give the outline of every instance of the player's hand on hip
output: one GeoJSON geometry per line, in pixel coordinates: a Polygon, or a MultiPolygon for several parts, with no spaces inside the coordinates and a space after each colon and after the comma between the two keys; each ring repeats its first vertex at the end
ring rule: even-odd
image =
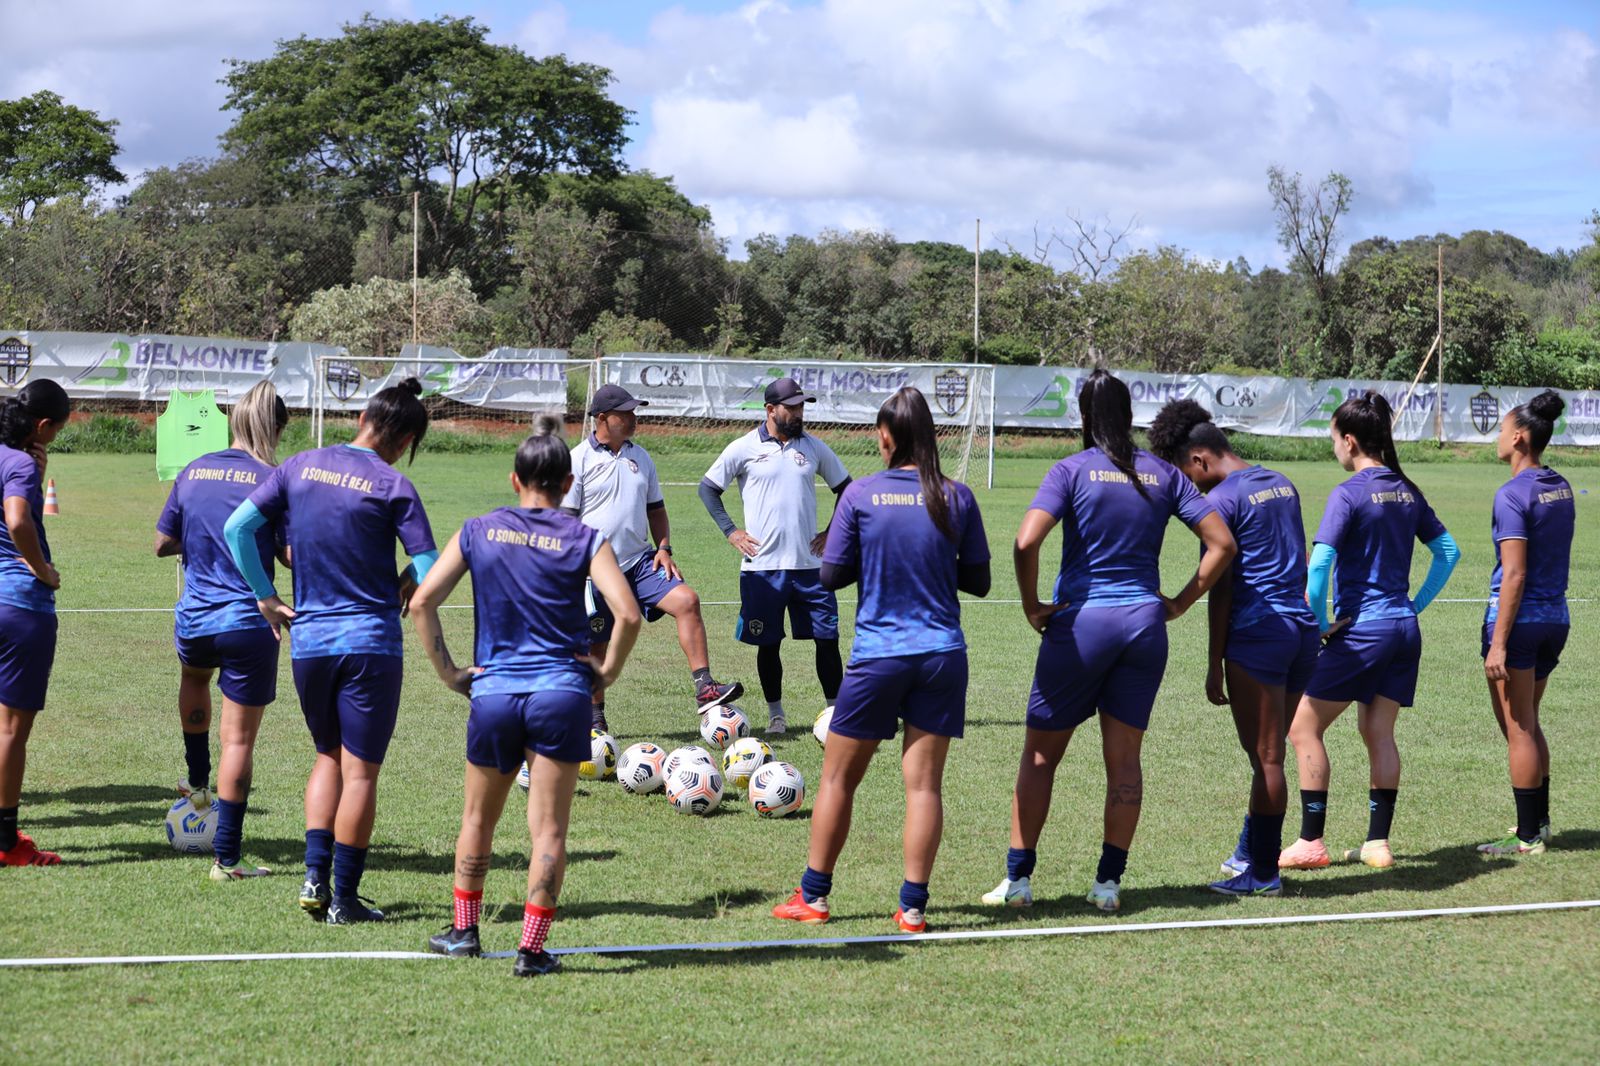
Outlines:
{"type": "Polygon", "coordinates": [[[1348,618],[1339,619],[1332,623],[1327,630],[1322,633],[1322,637],[1325,642],[1331,639],[1347,627],[1350,623],[1350,619],[1348,618]]]}
{"type": "Polygon", "coordinates": [[[399,583],[400,609],[400,616],[405,619],[409,614],[410,602],[418,587],[418,583],[408,571],[401,575],[399,583]]]}
{"type": "Polygon", "coordinates": [[[1043,634],[1052,618],[1064,605],[1052,603],[1038,603],[1031,606],[1024,606],[1025,615],[1029,623],[1038,633],[1043,634]]]}
{"type": "Polygon", "coordinates": [[[43,570],[35,575],[38,580],[52,590],[58,590],[61,585],[61,579],[59,573],[52,563],[47,562],[43,565],[43,570]]]}
{"type": "Polygon", "coordinates": [[[296,612],[283,602],[279,596],[275,595],[266,599],[258,601],[258,608],[269,623],[275,637],[281,640],[281,631],[283,627],[291,623],[296,616],[296,612]]]}
{"type": "Polygon", "coordinates": [[[813,555],[820,556],[825,549],[828,535],[826,529],[816,535],[811,541],[809,547],[813,555]]]}
{"type": "Polygon", "coordinates": [[[664,571],[670,579],[682,580],[681,572],[675,563],[671,554],[663,550],[658,550],[654,559],[654,569],[658,571],[664,571]]]}
{"type": "Polygon", "coordinates": [[[729,541],[744,557],[753,558],[758,554],[760,547],[760,542],[743,530],[737,529],[727,536],[729,541]]]}
{"type": "Polygon", "coordinates": [[[458,693],[470,697],[472,680],[479,674],[483,672],[481,667],[469,666],[462,668],[457,668],[446,682],[449,688],[458,693]]]}
{"type": "Polygon", "coordinates": [[[597,655],[584,655],[580,654],[573,656],[577,661],[586,665],[593,671],[594,679],[592,690],[597,695],[614,685],[620,674],[620,666],[610,671],[605,670],[603,660],[597,655]]]}

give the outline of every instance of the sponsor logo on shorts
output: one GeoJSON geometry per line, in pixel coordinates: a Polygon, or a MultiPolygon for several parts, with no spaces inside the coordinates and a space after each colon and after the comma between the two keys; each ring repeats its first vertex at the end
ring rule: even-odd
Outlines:
{"type": "Polygon", "coordinates": [[[764,631],[764,623],[758,619],[754,619],[747,622],[747,627],[751,635],[757,637],[761,636],[764,631]]]}
{"type": "Polygon", "coordinates": [[[15,388],[22,384],[31,368],[32,358],[32,345],[18,337],[10,336],[0,341],[0,381],[7,387],[15,388]]]}
{"type": "Polygon", "coordinates": [[[606,622],[603,616],[596,614],[589,619],[589,628],[592,634],[599,634],[605,630],[606,622]]]}

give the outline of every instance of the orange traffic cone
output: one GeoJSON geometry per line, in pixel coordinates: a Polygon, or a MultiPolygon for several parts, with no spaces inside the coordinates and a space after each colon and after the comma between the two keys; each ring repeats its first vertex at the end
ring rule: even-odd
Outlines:
{"type": "Polygon", "coordinates": [[[45,515],[60,515],[55,482],[53,478],[48,481],[43,511],[45,515]]]}

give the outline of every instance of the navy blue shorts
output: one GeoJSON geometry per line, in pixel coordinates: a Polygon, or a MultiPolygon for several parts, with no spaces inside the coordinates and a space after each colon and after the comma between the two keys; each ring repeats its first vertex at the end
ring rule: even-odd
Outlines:
{"type": "Polygon", "coordinates": [[[899,721],[932,734],[955,738],[963,736],[968,678],[968,662],[965,648],[919,655],[863,660],[849,664],[836,700],[829,731],[858,740],[888,740],[895,735],[899,721]]]}
{"type": "MultiPolygon", "coordinates": [[[[1513,624],[1508,639],[1506,651],[1506,665],[1512,669],[1533,669],[1537,681],[1547,678],[1558,664],[1570,630],[1569,624],[1553,622],[1518,622],[1513,624]]],[[[1481,656],[1487,657],[1495,626],[1491,623],[1483,626],[1481,656]]]]}
{"type": "Polygon", "coordinates": [[[1039,652],[1025,722],[1032,729],[1058,731],[1076,728],[1100,711],[1131,727],[1146,730],[1167,663],[1168,647],[1164,604],[1159,602],[1115,607],[1088,607],[1060,612],[1049,620],[1039,652]]]}
{"type": "Polygon", "coordinates": [[[1392,700],[1402,707],[1413,706],[1421,652],[1420,629],[1415,616],[1398,619],[1378,619],[1356,623],[1339,631],[1324,644],[1304,694],[1318,700],[1370,704],[1378,695],[1392,700]]]}
{"type": "Polygon", "coordinates": [[[186,666],[203,669],[220,669],[218,681],[222,695],[235,703],[250,707],[263,707],[275,701],[280,642],[268,627],[236,630],[193,638],[184,638],[175,634],[174,641],[179,659],[186,666]]]}
{"type": "Polygon", "coordinates": [[[376,654],[349,654],[292,659],[292,669],[305,720],[319,754],[333,754],[343,747],[359,759],[382,764],[397,721],[402,681],[402,657],[376,654]]]}
{"type": "Polygon", "coordinates": [[[43,709],[56,648],[58,621],[56,614],[0,604],[0,704],[14,710],[38,711],[43,709]]]}
{"type": "Polygon", "coordinates": [[[563,762],[578,763],[590,758],[591,694],[566,690],[548,690],[529,693],[496,693],[472,698],[467,726],[466,760],[476,766],[491,767],[504,774],[518,769],[529,751],[563,762]]]}
{"type": "MultiPolygon", "coordinates": [[[[665,614],[657,606],[661,600],[683,583],[681,579],[670,578],[664,569],[658,570],[654,568],[654,553],[646,552],[633,566],[623,571],[632,588],[645,620],[653,622],[665,614]]],[[[590,582],[588,586],[590,641],[598,645],[609,641],[614,618],[598,590],[590,582]]]]}
{"type": "Polygon", "coordinates": [[[745,643],[759,646],[779,643],[785,638],[784,617],[787,613],[793,637],[798,640],[837,640],[839,636],[837,599],[835,593],[821,585],[820,569],[792,570],[742,571],[740,575],[740,614],[735,626],[735,638],[745,643]]]}
{"type": "Polygon", "coordinates": [[[1274,614],[1248,626],[1229,632],[1224,654],[1226,661],[1239,667],[1264,686],[1283,686],[1287,693],[1302,693],[1314,669],[1321,645],[1318,627],[1314,621],[1296,619],[1274,614]]]}

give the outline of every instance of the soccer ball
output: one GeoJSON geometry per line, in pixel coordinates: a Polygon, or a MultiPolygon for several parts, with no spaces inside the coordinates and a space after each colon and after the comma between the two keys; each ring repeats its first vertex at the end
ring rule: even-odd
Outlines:
{"type": "Polygon", "coordinates": [[[590,736],[591,754],[590,759],[579,763],[579,778],[591,780],[599,780],[611,777],[616,771],[619,747],[615,739],[608,734],[591,728],[590,736]]]}
{"type": "Polygon", "coordinates": [[[165,828],[168,841],[177,852],[189,854],[213,853],[219,805],[206,789],[195,790],[189,797],[180,797],[168,810],[165,820],[165,828]]]}
{"type": "Polygon", "coordinates": [[[710,709],[702,717],[700,728],[701,735],[705,742],[719,749],[725,749],[735,740],[749,736],[749,724],[747,718],[739,707],[729,704],[710,709]]]}
{"type": "Polygon", "coordinates": [[[673,808],[680,813],[694,815],[707,815],[720,804],[723,791],[723,778],[721,773],[714,765],[690,762],[680,766],[666,779],[666,795],[673,808]]]}
{"type": "Polygon", "coordinates": [[[774,758],[771,749],[764,741],[753,737],[744,737],[733,742],[724,753],[722,761],[722,770],[727,783],[737,789],[743,790],[748,787],[750,776],[761,766],[774,758]]]}
{"type": "Polygon", "coordinates": [[[618,760],[616,774],[624,790],[632,794],[643,794],[660,790],[665,782],[664,764],[667,756],[663,749],[651,743],[636,743],[624,751],[618,760]]]}
{"type": "Polygon", "coordinates": [[[695,744],[674,749],[667,757],[663,765],[663,777],[668,780],[679,767],[689,763],[701,762],[709,766],[715,766],[715,762],[705,749],[695,744]]]}
{"type": "Polygon", "coordinates": [[[825,747],[828,733],[835,710],[834,705],[829,705],[819,714],[812,727],[812,733],[819,746],[825,747]]]}
{"type": "Polygon", "coordinates": [[[750,778],[749,789],[749,800],[756,813],[766,817],[784,817],[799,809],[805,800],[805,783],[803,777],[796,767],[786,762],[774,761],[761,766],[750,778]]]}
{"type": "Polygon", "coordinates": [[[517,775],[517,783],[525,793],[530,790],[530,771],[528,763],[524,761],[517,775]]]}

